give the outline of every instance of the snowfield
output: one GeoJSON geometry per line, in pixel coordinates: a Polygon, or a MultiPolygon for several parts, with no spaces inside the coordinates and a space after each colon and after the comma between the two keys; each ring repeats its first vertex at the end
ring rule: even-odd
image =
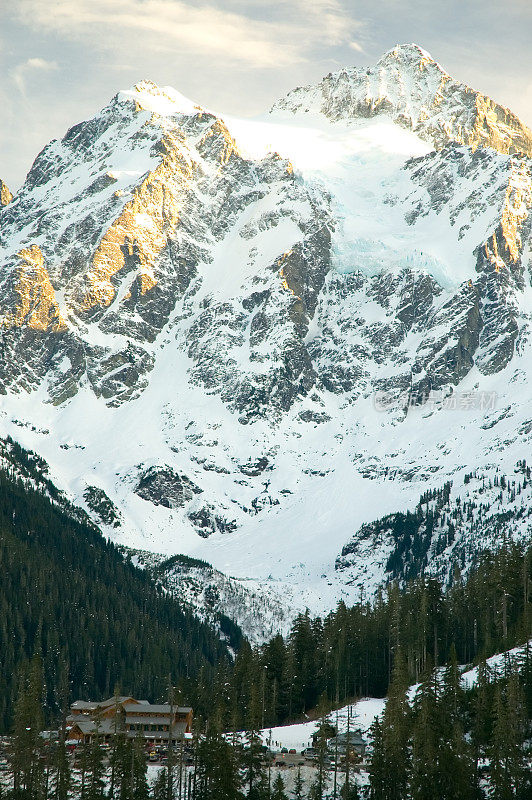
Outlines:
{"type": "MultiPolygon", "coordinates": [[[[502,151],[463,144],[451,122],[470,118],[458,83],[447,98],[441,68],[417,47],[392,50],[379,62],[383,80],[375,82],[373,72],[342,71],[277,103],[272,114],[257,120],[221,119],[174,92],[145,82],[116,96],[106,110],[48,146],[20,194],[1,212],[0,273],[7,344],[21,348],[5,359],[0,407],[0,431],[47,459],[51,478],[120,545],[165,556],[181,553],[211,563],[216,573],[192,575],[184,593],[204,614],[206,585],[217,584],[218,608],[232,614],[254,642],[288,628],[298,612],[326,613],[339,602],[371,598],[386,579],[392,539],[362,536],[361,527],[387,514],[414,509],[425,491],[452,482],[451,498],[498,508],[497,492],[486,493],[485,481],[502,474],[521,480],[516,466],[530,450],[532,390],[530,209],[532,205],[532,165],[526,156],[509,156],[508,135],[521,145],[528,135],[515,121],[505,126],[502,151]],[[115,509],[112,523],[86,500],[95,489],[115,509]],[[347,543],[352,544],[349,564],[340,570],[338,560],[347,543]],[[35,260],[20,266],[20,248],[39,247],[22,257],[35,260]],[[417,391],[427,402],[410,403],[417,391]]],[[[477,548],[498,546],[498,533],[478,539],[467,527],[442,555],[434,541],[426,570],[442,575],[460,558],[466,570],[477,548]]],[[[512,507],[524,511],[506,533],[514,540],[530,541],[529,488],[520,487],[512,507]]]]}

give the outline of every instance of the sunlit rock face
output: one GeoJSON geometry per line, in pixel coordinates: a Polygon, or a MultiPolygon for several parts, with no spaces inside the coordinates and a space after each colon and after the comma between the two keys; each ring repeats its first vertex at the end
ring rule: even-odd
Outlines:
{"type": "Polygon", "coordinates": [[[193,363],[191,379],[211,390],[216,387],[238,408],[252,415],[255,395],[267,399],[273,382],[280,390],[272,405],[286,409],[299,390],[292,387],[292,379],[308,389],[314,376],[300,339],[328,268],[329,235],[321,229],[328,212],[325,198],[315,200],[293,173],[289,162],[273,154],[259,161],[243,158],[224,121],[147,82],[118,95],[99,115],[70,129],[62,140],[52,142],[39,154],[14,202],[3,210],[0,237],[2,249],[2,323],[6,355],[1,386],[35,388],[46,378],[52,402],[62,403],[86,382],[112,406],[139,395],[155,362],[150,347],[175,313],[179,300],[192,320],[186,346],[193,363]],[[236,274],[231,290],[246,302],[220,304],[206,292],[198,304],[193,299],[204,284],[202,272],[210,270],[217,252],[233,234],[241,245],[236,257],[248,259],[252,276],[244,290],[236,274]],[[247,370],[239,378],[224,355],[223,342],[229,347],[233,336],[250,339],[250,345],[283,329],[286,335],[277,347],[280,363],[256,380],[247,370]],[[303,248],[310,254],[298,260],[301,271],[309,261],[309,286],[305,298],[296,297],[281,274],[281,259],[289,273],[303,248]],[[264,254],[255,253],[255,237],[271,231],[264,254]],[[213,341],[194,333],[213,326],[213,341]],[[281,362],[290,364],[290,374],[283,376],[281,362]]]}
{"type": "Polygon", "coordinates": [[[7,186],[0,178],[0,207],[6,206],[10,203],[12,199],[12,195],[7,186]]]}
{"type": "Polygon", "coordinates": [[[346,68],[325,77],[319,84],[295,89],[274,105],[273,112],[305,113],[320,112],[333,121],[388,114],[399,124],[412,130],[439,149],[451,141],[467,145],[474,149],[480,146],[489,146],[504,154],[521,152],[532,156],[532,132],[510,110],[499,105],[486,96],[455,80],[423,49],[414,44],[397,46],[382,57],[373,68],[346,68]]]}
{"type": "MultiPolygon", "coordinates": [[[[452,79],[419,47],[396,47],[369,70],[346,69],[279,101],[267,122],[236,120],[202,109],[173,91],[145,82],[118,94],[95,118],[77,124],[38,155],[20,191],[0,212],[0,428],[45,456],[58,483],[117,539],[146,549],[192,553],[236,574],[321,581],[351,535],[377,517],[417,503],[427,481],[437,486],[483,463],[496,470],[518,462],[530,436],[530,335],[532,166],[529,131],[511,113],[452,79]],[[501,413],[477,404],[468,416],[444,417],[446,401],[467,392],[500,397],[501,413]]],[[[359,576],[368,550],[350,549],[349,567],[359,576]]]]}

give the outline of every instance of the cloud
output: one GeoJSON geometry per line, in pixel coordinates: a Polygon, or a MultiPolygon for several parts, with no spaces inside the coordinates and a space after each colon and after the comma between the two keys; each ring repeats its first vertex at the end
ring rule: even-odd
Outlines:
{"type": "Polygon", "coordinates": [[[181,50],[223,58],[225,63],[231,62],[256,68],[281,67],[306,61],[314,48],[346,44],[352,39],[356,25],[343,9],[338,0],[273,0],[269,2],[232,2],[199,5],[183,0],[104,0],[19,0],[13,13],[26,25],[73,39],[86,40],[97,46],[127,52],[132,46],[170,52],[181,50]]]}
{"type": "Polygon", "coordinates": [[[57,62],[48,60],[38,57],[32,57],[13,68],[10,72],[10,76],[22,95],[26,95],[26,83],[28,78],[32,73],[47,72],[51,72],[57,70],[58,66],[57,62]]]}

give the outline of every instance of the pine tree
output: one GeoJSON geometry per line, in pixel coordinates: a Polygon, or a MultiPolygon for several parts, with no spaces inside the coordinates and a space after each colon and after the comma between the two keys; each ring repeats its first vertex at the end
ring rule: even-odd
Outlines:
{"type": "Polygon", "coordinates": [[[452,645],[449,664],[444,673],[443,686],[439,702],[437,720],[438,730],[438,785],[442,800],[454,800],[459,797],[463,800],[474,800],[479,794],[476,761],[473,757],[472,748],[465,739],[462,721],[465,717],[465,699],[459,672],[455,648],[452,645]]]}
{"type": "Polygon", "coordinates": [[[303,800],[304,783],[301,774],[301,768],[298,766],[298,770],[294,784],[293,795],[293,800],[303,800]]]}
{"type": "Polygon", "coordinates": [[[153,785],[151,796],[153,800],[166,800],[167,796],[167,781],[166,770],[161,768],[158,772],[156,779],[153,785]]]}
{"type": "Polygon", "coordinates": [[[490,765],[490,797],[499,800],[513,800],[522,789],[524,783],[529,780],[524,749],[524,743],[526,732],[524,709],[524,704],[517,676],[514,672],[510,677],[505,691],[498,687],[496,692],[495,703],[495,719],[491,744],[489,749],[490,765]]]}
{"type": "Polygon", "coordinates": [[[283,779],[279,771],[276,777],[273,785],[273,789],[271,795],[271,800],[288,800],[287,796],[285,792],[285,787],[283,779]]]}
{"type": "Polygon", "coordinates": [[[42,696],[42,665],[40,657],[35,656],[21,676],[19,693],[15,708],[15,719],[13,736],[11,742],[11,761],[13,773],[13,783],[14,795],[21,798],[26,797],[37,800],[45,796],[45,774],[43,762],[43,741],[41,734],[43,727],[42,696]]]}
{"type": "Polygon", "coordinates": [[[438,754],[437,731],[437,705],[438,694],[436,674],[434,672],[420,688],[415,699],[415,722],[413,727],[412,746],[412,763],[410,785],[410,793],[413,800],[434,800],[434,790],[437,785],[437,760],[438,754]]]}
{"type": "Polygon", "coordinates": [[[314,736],[315,743],[318,753],[317,772],[315,781],[311,788],[311,796],[312,800],[322,800],[325,787],[325,760],[328,753],[328,738],[331,726],[327,718],[327,700],[326,695],[322,695],[320,701],[318,709],[319,717],[319,721],[317,730],[314,736]]]}
{"type": "Polygon", "coordinates": [[[116,750],[114,756],[115,777],[116,785],[118,789],[118,800],[135,800],[134,790],[133,780],[134,774],[134,758],[133,743],[131,739],[127,737],[125,733],[121,733],[117,735],[115,743],[116,750]]]}
{"type": "Polygon", "coordinates": [[[244,775],[244,782],[247,786],[247,797],[251,800],[258,800],[262,797],[265,780],[263,762],[262,740],[259,727],[261,714],[261,710],[258,685],[254,684],[251,689],[251,695],[247,728],[244,738],[245,744],[242,756],[242,764],[244,775]]]}
{"type": "Polygon", "coordinates": [[[71,772],[65,742],[64,731],[61,730],[54,759],[53,772],[53,788],[52,795],[55,800],[68,800],[68,796],[71,783],[71,772]]]}
{"type": "Polygon", "coordinates": [[[411,727],[410,710],[406,694],[408,683],[406,664],[401,651],[397,651],[395,660],[393,677],[382,720],[373,726],[374,748],[372,762],[370,783],[372,796],[376,800],[402,800],[406,795],[409,778],[410,766],[409,740],[411,727]]]}
{"type": "Polygon", "coordinates": [[[84,781],[84,790],[82,794],[82,800],[103,800],[104,795],[105,777],[105,771],[103,757],[104,756],[98,731],[92,737],[91,743],[87,744],[85,753],[86,763],[84,781]]]}
{"type": "Polygon", "coordinates": [[[376,717],[370,729],[370,736],[372,743],[372,754],[369,768],[370,778],[370,800],[382,800],[386,797],[387,785],[387,775],[388,771],[387,758],[384,744],[382,718],[376,717]]]}
{"type": "Polygon", "coordinates": [[[198,756],[198,778],[196,796],[197,800],[238,800],[242,797],[241,788],[241,779],[237,751],[231,744],[227,742],[223,735],[211,727],[200,744],[198,756]]]}
{"type": "Polygon", "coordinates": [[[133,800],[148,800],[149,794],[149,790],[147,778],[147,766],[146,755],[144,746],[144,742],[140,737],[132,740],[131,745],[131,757],[132,761],[131,766],[132,780],[131,778],[133,800]]]}
{"type": "Polygon", "coordinates": [[[472,741],[474,748],[477,767],[490,740],[493,721],[492,704],[488,669],[485,658],[478,666],[478,674],[477,683],[474,692],[472,736],[472,741]]]}

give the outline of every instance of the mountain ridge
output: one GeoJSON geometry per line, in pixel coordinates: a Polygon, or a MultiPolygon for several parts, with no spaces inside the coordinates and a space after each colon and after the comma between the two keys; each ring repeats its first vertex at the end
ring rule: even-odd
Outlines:
{"type": "MultiPolygon", "coordinates": [[[[511,473],[530,436],[530,346],[532,161],[524,154],[453,139],[451,128],[434,148],[444,109],[460,108],[462,93],[434,112],[434,126],[405,123],[381,103],[355,118],[351,113],[360,83],[384,70],[388,78],[407,54],[424,91],[412,91],[419,111],[442,70],[423,50],[385,54],[376,68],[345,72],[358,77],[345,96],[330,80],[335,120],[316,109],[247,122],[205,111],[173,90],[145,81],[119,94],[94,118],[77,124],[39,154],[20,192],[0,211],[1,431],[45,457],[55,482],[120,544],[169,556],[179,552],[212,563],[214,569],[238,579],[251,579],[258,594],[321,613],[340,600],[358,597],[361,581],[374,588],[389,578],[381,554],[364,527],[388,515],[416,511],[420,496],[481,469],[511,473]],[[349,570],[335,567],[348,554],[349,570]]],[[[525,540],[530,527],[509,528],[511,535],[525,540]]],[[[466,558],[475,559],[474,542],[466,558]]]]}
{"type": "Polygon", "coordinates": [[[475,149],[479,146],[489,146],[504,154],[521,153],[532,156],[532,131],[507,108],[498,104],[482,93],[454,80],[429,53],[415,44],[396,46],[381,57],[374,68],[345,68],[326,76],[318,85],[295,89],[272,106],[272,112],[307,113],[312,110],[318,111],[333,120],[390,113],[396,122],[409,128],[439,148],[451,142],[467,145],[475,149]]]}

